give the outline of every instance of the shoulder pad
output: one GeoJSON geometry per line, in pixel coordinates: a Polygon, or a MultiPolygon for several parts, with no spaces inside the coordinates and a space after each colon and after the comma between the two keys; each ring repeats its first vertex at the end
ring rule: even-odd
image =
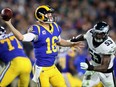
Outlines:
{"type": "Polygon", "coordinates": [[[101,46],[101,54],[115,54],[116,49],[116,45],[114,41],[112,39],[108,39],[105,41],[104,42],[101,46]]]}
{"type": "Polygon", "coordinates": [[[92,34],[92,29],[88,30],[84,35],[84,37],[85,39],[89,37],[88,36],[92,34]]]}

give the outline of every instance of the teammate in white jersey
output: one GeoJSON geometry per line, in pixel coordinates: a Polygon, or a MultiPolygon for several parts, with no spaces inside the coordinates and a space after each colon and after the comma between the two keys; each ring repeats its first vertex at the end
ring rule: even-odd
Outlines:
{"type": "Polygon", "coordinates": [[[82,86],[85,87],[92,87],[97,84],[101,81],[103,83],[104,87],[116,87],[115,80],[114,82],[113,69],[113,61],[115,56],[114,53],[115,55],[116,46],[115,42],[108,36],[109,29],[109,25],[105,22],[101,21],[102,22],[98,22],[92,29],[88,30],[86,34],[82,34],[78,36],[71,39],[72,42],[74,42],[86,40],[88,45],[89,51],[91,55],[91,59],[93,59],[89,62],[86,58],[86,62],[84,62],[80,63],[82,69],[83,69],[87,70],[83,79],[83,81],[82,86]]]}

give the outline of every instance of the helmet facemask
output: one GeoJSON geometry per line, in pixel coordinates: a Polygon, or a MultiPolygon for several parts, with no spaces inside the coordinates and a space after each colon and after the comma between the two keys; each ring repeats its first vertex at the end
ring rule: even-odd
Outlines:
{"type": "Polygon", "coordinates": [[[47,23],[51,23],[55,21],[55,16],[54,18],[52,13],[48,13],[44,15],[45,17],[45,18],[44,22],[47,23]]]}
{"type": "Polygon", "coordinates": [[[95,32],[93,36],[95,41],[98,42],[102,42],[106,39],[108,35],[107,34],[103,32],[99,33],[96,32],[96,34],[95,32]]]}

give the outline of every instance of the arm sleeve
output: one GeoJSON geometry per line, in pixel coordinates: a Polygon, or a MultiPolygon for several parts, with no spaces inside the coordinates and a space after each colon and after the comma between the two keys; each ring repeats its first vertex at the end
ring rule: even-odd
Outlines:
{"type": "Polygon", "coordinates": [[[73,42],[82,41],[86,40],[85,39],[83,34],[81,34],[77,36],[72,38],[70,41],[73,42]]]}
{"type": "Polygon", "coordinates": [[[23,41],[28,42],[30,42],[37,39],[37,36],[35,34],[31,33],[28,33],[23,35],[24,36],[23,41]]]}

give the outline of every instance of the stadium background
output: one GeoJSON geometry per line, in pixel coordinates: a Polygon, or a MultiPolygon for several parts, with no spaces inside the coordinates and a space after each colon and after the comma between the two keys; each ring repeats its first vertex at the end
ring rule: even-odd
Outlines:
{"type": "MultiPolygon", "coordinates": [[[[35,9],[40,5],[45,5],[45,4],[49,5],[55,9],[55,14],[54,14],[57,18],[57,22],[62,28],[62,32],[61,37],[65,39],[69,39],[79,34],[84,33],[89,29],[92,28],[95,23],[101,20],[106,21],[110,26],[110,35],[115,42],[116,42],[116,7],[115,0],[0,0],[0,12],[3,8],[8,7],[12,9],[14,13],[13,15],[12,22],[19,31],[24,34],[27,30],[29,26],[35,23],[34,12],[35,9]]],[[[33,48],[31,44],[31,43],[22,42],[26,53],[33,63],[34,59],[35,60],[33,52],[33,48]]],[[[81,70],[79,71],[78,67],[80,60],[88,56],[87,54],[86,56],[87,51],[86,50],[88,49],[85,48],[81,51],[83,52],[78,53],[75,59],[74,63],[77,64],[77,70],[78,74],[76,75],[80,75],[81,71],[81,70]]],[[[116,72],[116,60],[115,58],[114,66],[115,74],[116,72]]],[[[0,24],[4,25],[5,24],[0,21],[0,24]]],[[[115,78],[116,80],[116,75],[115,78]]]]}

